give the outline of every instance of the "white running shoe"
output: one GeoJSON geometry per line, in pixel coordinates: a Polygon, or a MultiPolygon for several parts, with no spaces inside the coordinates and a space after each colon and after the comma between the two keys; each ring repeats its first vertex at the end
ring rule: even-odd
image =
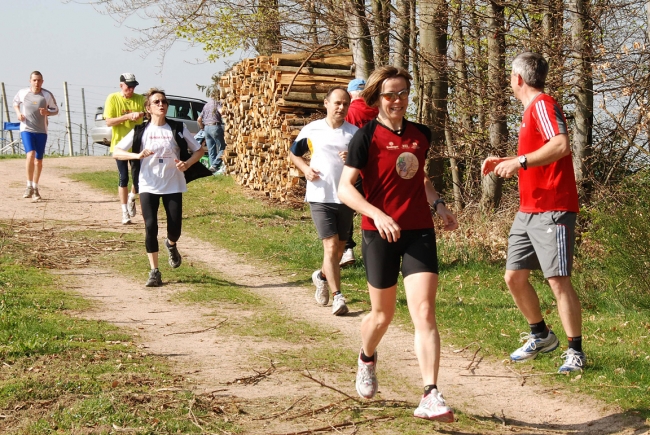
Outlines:
{"type": "Polygon", "coordinates": [[[374,361],[369,363],[363,362],[361,359],[361,352],[360,350],[358,361],[358,369],[356,377],[356,389],[359,395],[363,398],[370,399],[374,397],[378,390],[378,383],[376,373],[377,352],[374,353],[374,361]]]}
{"type": "Polygon", "coordinates": [[[547,353],[556,349],[559,345],[559,341],[556,335],[549,329],[547,338],[540,338],[531,333],[522,332],[521,335],[520,341],[525,342],[523,346],[514,351],[510,356],[511,360],[519,362],[534,359],[538,353],[547,353]]]}
{"type": "Polygon", "coordinates": [[[342,267],[354,264],[356,260],[355,259],[354,253],[353,249],[346,249],[343,254],[339,264],[342,267]]]}
{"type": "Polygon", "coordinates": [[[446,406],[445,401],[441,393],[439,393],[437,389],[433,389],[426,397],[422,397],[419,405],[414,412],[415,417],[449,423],[454,422],[454,414],[450,407],[446,406]]]}
{"type": "Polygon", "coordinates": [[[343,295],[339,293],[339,294],[335,295],[332,304],[332,314],[338,316],[346,314],[349,312],[345,299],[343,295]]]}
{"type": "Polygon", "coordinates": [[[329,289],[327,281],[321,280],[318,276],[321,270],[315,270],[312,275],[312,281],[316,288],[315,295],[316,302],[320,305],[325,306],[329,303],[329,289]]]}
{"type": "Polygon", "coordinates": [[[562,354],[560,358],[564,358],[565,360],[561,367],[559,368],[558,373],[567,373],[577,371],[582,371],[586,363],[586,355],[582,352],[577,351],[570,348],[562,354]]]}
{"type": "Polygon", "coordinates": [[[128,211],[123,211],[122,216],[122,224],[124,225],[131,224],[131,221],[130,216],[128,211]]]}
{"type": "Polygon", "coordinates": [[[32,200],[33,202],[37,202],[41,201],[42,197],[40,195],[38,188],[33,188],[33,193],[32,200]]]}
{"type": "Polygon", "coordinates": [[[23,195],[23,198],[31,198],[33,195],[34,191],[33,187],[29,186],[27,186],[23,195]]]}
{"type": "Polygon", "coordinates": [[[130,217],[135,217],[137,212],[136,207],[135,197],[133,197],[129,196],[129,198],[127,202],[127,210],[129,214],[130,217]]]}

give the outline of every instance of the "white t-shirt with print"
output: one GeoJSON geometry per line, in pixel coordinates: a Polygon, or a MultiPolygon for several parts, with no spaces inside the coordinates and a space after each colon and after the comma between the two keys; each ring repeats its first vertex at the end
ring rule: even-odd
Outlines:
{"type": "MultiPolygon", "coordinates": [[[[147,149],[152,150],[153,154],[141,160],[141,165],[139,179],[139,193],[169,194],[187,192],[187,187],[184,174],[176,166],[176,162],[179,158],[180,149],[173,137],[172,128],[167,124],[160,126],[149,124],[145,129],[142,139],[142,150],[147,149]]],[[[200,146],[185,125],[182,134],[187,143],[190,153],[200,150],[200,146]]],[[[131,149],[133,142],[134,132],[133,130],[118,143],[116,147],[125,151],[131,149]]]]}

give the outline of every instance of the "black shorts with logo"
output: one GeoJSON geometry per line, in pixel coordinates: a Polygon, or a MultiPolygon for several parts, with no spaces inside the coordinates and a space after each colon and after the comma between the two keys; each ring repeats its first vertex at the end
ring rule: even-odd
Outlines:
{"type": "Polygon", "coordinates": [[[425,229],[401,231],[400,238],[395,242],[389,242],[381,237],[378,231],[370,230],[363,230],[362,254],[365,265],[367,280],[373,287],[381,289],[392,287],[397,283],[401,262],[401,270],[404,277],[416,273],[426,272],[438,274],[438,264],[435,231],[431,228],[425,229]]]}

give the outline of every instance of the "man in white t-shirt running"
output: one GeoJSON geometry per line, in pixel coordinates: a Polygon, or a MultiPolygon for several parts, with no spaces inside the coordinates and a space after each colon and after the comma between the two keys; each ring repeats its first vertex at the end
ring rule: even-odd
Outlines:
{"type": "Polygon", "coordinates": [[[23,198],[31,198],[35,203],[41,200],[38,186],[47,139],[48,117],[60,113],[53,94],[42,87],[43,77],[39,71],[33,71],[30,76],[30,87],[22,89],[17,93],[13,100],[13,106],[19,121],[21,138],[26,154],[26,164],[27,186],[23,198]]]}
{"type": "Polygon", "coordinates": [[[340,289],[340,262],[353,218],[353,210],[340,201],[337,194],[339,182],[348,150],[348,145],[358,128],[345,120],[350,103],[350,97],[345,87],[333,87],[327,94],[324,103],[327,113],[326,118],[312,122],[303,128],[290,149],[290,159],[305,175],[307,184],[305,200],[309,203],[312,217],[319,236],[323,243],[324,253],[322,268],[312,273],[312,280],[316,288],[315,297],[318,304],[325,306],[329,303],[329,289],[333,294],[332,311],[333,315],[342,315],[347,313],[348,309],[340,289]],[[311,157],[309,164],[304,160],[303,155],[309,152],[311,157]]]}

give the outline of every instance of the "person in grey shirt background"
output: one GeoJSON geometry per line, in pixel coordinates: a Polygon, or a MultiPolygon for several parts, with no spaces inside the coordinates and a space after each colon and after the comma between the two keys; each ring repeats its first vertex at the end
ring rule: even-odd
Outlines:
{"type": "Polygon", "coordinates": [[[57,115],[59,111],[53,94],[42,87],[43,77],[39,71],[33,71],[30,75],[30,87],[19,90],[13,100],[13,106],[20,124],[20,133],[26,156],[26,166],[27,186],[23,198],[32,198],[33,202],[41,201],[38,184],[42,170],[43,160],[47,138],[48,116],[57,115]]]}

